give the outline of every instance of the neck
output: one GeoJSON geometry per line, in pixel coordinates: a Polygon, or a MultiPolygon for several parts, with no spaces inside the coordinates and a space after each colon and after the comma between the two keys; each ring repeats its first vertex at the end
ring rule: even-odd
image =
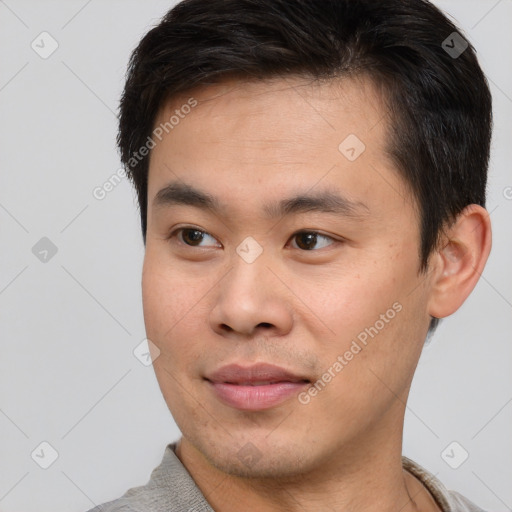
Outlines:
{"type": "Polygon", "coordinates": [[[376,444],[366,435],[362,446],[354,440],[350,448],[334,451],[328,459],[320,462],[316,467],[296,476],[283,478],[247,478],[228,474],[211,465],[197,449],[185,438],[181,439],[176,449],[176,454],[192,476],[204,496],[216,512],[238,512],[242,510],[257,510],[261,512],[316,512],[321,509],[336,512],[397,512],[423,512],[439,510],[431,496],[417,479],[403,469],[401,455],[402,432],[400,428],[397,436],[387,438],[384,444],[376,444]]]}

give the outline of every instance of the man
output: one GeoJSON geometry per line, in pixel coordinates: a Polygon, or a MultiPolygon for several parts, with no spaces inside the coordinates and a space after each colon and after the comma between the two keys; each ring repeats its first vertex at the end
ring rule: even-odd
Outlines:
{"type": "Polygon", "coordinates": [[[401,455],[404,413],[411,382],[425,339],[439,320],[455,312],[474,289],[492,246],[490,224],[484,204],[491,129],[491,95],[473,50],[454,25],[436,8],[424,0],[186,0],[175,6],[143,39],[132,56],[121,106],[119,141],[122,158],[138,193],[146,252],[142,279],[144,318],[158,384],[183,437],[167,447],[162,462],[146,485],[129,490],[122,498],[93,510],[257,512],[284,511],[480,511],[469,499],[447,489],[421,466],[401,455]]]}

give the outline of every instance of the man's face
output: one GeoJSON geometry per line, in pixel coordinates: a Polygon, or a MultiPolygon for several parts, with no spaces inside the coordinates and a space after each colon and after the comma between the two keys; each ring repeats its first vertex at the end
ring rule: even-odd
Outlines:
{"type": "Polygon", "coordinates": [[[228,82],[195,90],[162,109],[154,126],[167,122],[178,108],[180,121],[152,148],[148,189],[148,225],[143,277],[143,303],[147,336],[161,351],[154,363],[157,379],[172,414],[185,439],[218,468],[231,474],[259,476],[290,475],[314,470],[343,453],[348,463],[351,453],[369,454],[379,445],[400,442],[406,398],[429,324],[428,303],[430,286],[428,275],[419,275],[419,223],[412,196],[385,153],[387,115],[371,85],[353,80],[314,86],[292,78],[256,83],[228,82]],[[259,362],[282,367],[295,376],[287,383],[250,386],[213,379],[213,372],[233,363],[246,370],[259,362]],[[184,192],[192,188],[215,199],[214,211],[184,192]],[[191,96],[199,103],[192,108],[181,108],[191,96]],[[155,202],[158,191],[172,184],[173,188],[155,202]],[[327,194],[319,205],[314,201],[327,194]]]}

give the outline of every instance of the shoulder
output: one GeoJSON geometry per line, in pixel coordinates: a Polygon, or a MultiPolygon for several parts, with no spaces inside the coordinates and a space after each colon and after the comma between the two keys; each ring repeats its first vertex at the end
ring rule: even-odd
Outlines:
{"type": "Polygon", "coordinates": [[[454,512],[485,512],[484,510],[459,493],[458,492],[449,490],[448,492],[451,506],[451,510],[454,512]]]}
{"type": "Polygon", "coordinates": [[[188,512],[192,510],[196,512],[214,512],[188,472],[174,452],[177,442],[167,445],[160,465],[153,470],[149,480],[145,485],[129,489],[122,497],[95,507],[87,512],[188,512]]]}
{"type": "Polygon", "coordinates": [[[468,499],[456,491],[449,490],[431,473],[414,461],[402,455],[402,461],[403,467],[421,481],[428,490],[434,499],[436,503],[442,512],[486,512],[468,499]]]}

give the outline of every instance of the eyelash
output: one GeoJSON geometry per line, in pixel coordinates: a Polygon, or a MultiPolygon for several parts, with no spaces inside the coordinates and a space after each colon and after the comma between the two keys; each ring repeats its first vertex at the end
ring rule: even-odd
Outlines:
{"type": "MultiPolygon", "coordinates": [[[[167,238],[166,236],[166,240],[170,241],[174,238],[178,237],[178,235],[188,230],[192,231],[196,231],[205,235],[215,238],[207,232],[201,229],[197,228],[193,226],[184,226],[186,227],[181,227],[171,232],[167,238]]],[[[316,235],[321,238],[330,240],[332,243],[328,247],[340,241],[333,238],[333,237],[326,235],[314,230],[300,230],[291,235],[290,240],[292,240],[299,235],[303,234],[308,234],[316,235]]],[[[205,247],[189,245],[178,238],[178,239],[179,243],[189,248],[205,248],[205,247]]],[[[298,247],[293,248],[299,250],[302,252],[317,252],[321,249],[302,249],[298,247]]]]}

